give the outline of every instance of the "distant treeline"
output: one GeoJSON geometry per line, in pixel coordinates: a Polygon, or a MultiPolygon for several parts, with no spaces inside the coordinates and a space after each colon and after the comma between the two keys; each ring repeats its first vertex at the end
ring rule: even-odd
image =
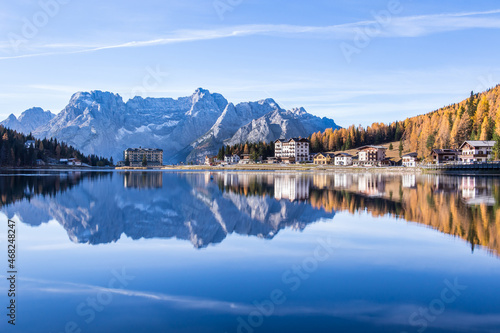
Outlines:
{"type": "Polygon", "coordinates": [[[270,157],[274,157],[274,142],[268,144],[267,142],[249,143],[248,142],[244,144],[229,145],[221,147],[218,152],[217,157],[219,160],[223,160],[225,156],[230,156],[234,154],[241,156],[241,155],[248,154],[252,160],[258,160],[261,156],[264,160],[270,157]]]}
{"type": "Polygon", "coordinates": [[[313,133],[309,139],[311,143],[311,152],[313,153],[331,151],[340,151],[347,150],[365,145],[369,145],[378,144],[395,141],[400,141],[404,134],[404,122],[393,122],[388,125],[381,123],[375,123],[365,128],[361,126],[352,125],[348,128],[332,129],[326,129],[322,134],[321,132],[313,133]]]}
{"type": "Polygon", "coordinates": [[[92,166],[101,166],[112,165],[113,161],[105,158],[94,155],[85,155],[73,147],[66,144],[55,139],[35,139],[31,134],[27,135],[22,134],[10,129],[0,126],[0,167],[20,167],[33,166],[37,165],[37,160],[41,160],[47,163],[58,161],[61,158],[76,158],[82,162],[92,166]],[[35,140],[34,146],[26,148],[25,143],[29,140],[35,140]]]}

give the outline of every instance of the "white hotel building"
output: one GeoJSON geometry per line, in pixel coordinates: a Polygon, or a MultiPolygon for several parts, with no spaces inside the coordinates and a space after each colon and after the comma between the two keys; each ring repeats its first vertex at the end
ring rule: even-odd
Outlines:
{"type": "Polygon", "coordinates": [[[292,163],[305,162],[310,161],[310,144],[308,139],[297,138],[293,138],[286,141],[278,140],[275,141],[275,158],[282,161],[286,163],[292,163]]]}

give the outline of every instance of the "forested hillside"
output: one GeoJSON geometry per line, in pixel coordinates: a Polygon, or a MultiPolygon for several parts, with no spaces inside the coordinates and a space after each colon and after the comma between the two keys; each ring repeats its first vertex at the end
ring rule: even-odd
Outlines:
{"type": "MultiPolygon", "coordinates": [[[[470,97],[459,103],[450,105],[432,112],[388,124],[375,123],[366,128],[353,125],[349,127],[336,130],[327,129],[324,133],[318,132],[310,136],[312,152],[345,150],[368,144],[376,144],[394,141],[402,141],[405,151],[416,151],[421,157],[428,157],[434,148],[457,148],[466,140],[499,140],[500,132],[500,85],[481,93],[471,93],[470,97]]],[[[496,151],[498,157],[500,148],[497,144],[496,151]]]]}
{"type": "Polygon", "coordinates": [[[248,143],[248,142],[244,144],[229,145],[221,147],[218,152],[217,158],[220,160],[224,160],[224,156],[230,156],[234,154],[238,155],[249,154],[250,159],[256,160],[261,156],[264,160],[270,157],[274,157],[274,142],[268,143],[264,142],[254,143],[248,143]]]}
{"type": "Polygon", "coordinates": [[[44,139],[42,140],[36,139],[31,135],[24,135],[13,130],[0,126],[0,167],[14,167],[35,166],[37,160],[41,160],[45,162],[62,158],[76,158],[83,162],[93,166],[103,166],[113,164],[108,159],[94,155],[84,155],[79,151],[63,142],[59,142],[55,139],[44,139]],[[35,147],[25,148],[25,142],[29,140],[35,140],[35,147]]]}

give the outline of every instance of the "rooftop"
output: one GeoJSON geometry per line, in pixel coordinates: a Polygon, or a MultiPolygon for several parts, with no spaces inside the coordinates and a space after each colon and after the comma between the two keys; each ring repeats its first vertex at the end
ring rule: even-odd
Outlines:
{"type": "Polygon", "coordinates": [[[152,148],[128,148],[124,151],[131,152],[147,151],[158,152],[163,152],[163,150],[162,149],[152,148]]]}
{"type": "Polygon", "coordinates": [[[466,144],[468,144],[474,147],[492,147],[495,145],[496,141],[472,141],[468,140],[470,141],[466,141],[459,147],[461,148],[466,144]]]}
{"type": "Polygon", "coordinates": [[[309,140],[305,138],[292,138],[287,140],[285,139],[279,139],[274,142],[277,142],[288,143],[292,141],[299,142],[305,142],[309,143],[309,140]]]}
{"type": "Polygon", "coordinates": [[[356,149],[361,150],[370,148],[377,149],[387,149],[386,147],[373,145],[367,145],[363,146],[356,149]]]}
{"type": "Polygon", "coordinates": [[[333,157],[336,155],[333,153],[316,153],[318,154],[314,154],[314,158],[323,156],[324,157],[333,157]]]}
{"type": "Polygon", "coordinates": [[[451,153],[458,153],[461,151],[454,149],[433,149],[432,151],[438,154],[451,153]]]}

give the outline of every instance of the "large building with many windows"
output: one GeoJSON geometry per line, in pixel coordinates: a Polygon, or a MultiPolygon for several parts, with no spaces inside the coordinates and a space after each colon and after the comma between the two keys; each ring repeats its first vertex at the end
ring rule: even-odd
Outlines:
{"type": "Polygon", "coordinates": [[[309,154],[310,148],[310,144],[308,139],[297,138],[293,138],[288,140],[275,140],[275,158],[284,162],[289,163],[306,162],[310,160],[310,156],[309,154]]]}
{"type": "Polygon", "coordinates": [[[138,148],[129,148],[124,151],[124,161],[129,160],[130,166],[134,167],[138,167],[142,166],[143,161],[145,155],[146,156],[147,166],[163,166],[163,149],[148,148],[144,148],[140,147],[138,148]]]}

